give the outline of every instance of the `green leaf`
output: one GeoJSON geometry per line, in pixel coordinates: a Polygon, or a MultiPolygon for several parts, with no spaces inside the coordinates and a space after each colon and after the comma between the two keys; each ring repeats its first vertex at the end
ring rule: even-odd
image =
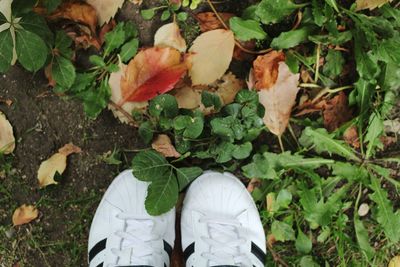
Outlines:
{"type": "Polygon", "coordinates": [[[264,24],[268,24],[280,22],[290,15],[296,10],[304,6],[305,5],[298,5],[289,0],[262,0],[259,4],[255,12],[256,14],[264,24]]]}
{"type": "Polygon", "coordinates": [[[296,239],[295,244],[296,249],[299,253],[306,254],[310,253],[312,249],[312,242],[310,238],[306,235],[299,229],[298,231],[298,235],[296,239]]]}
{"type": "Polygon", "coordinates": [[[73,50],[70,48],[72,44],[72,39],[63,31],[57,31],[55,38],[54,44],[54,48],[57,49],[60,54],[67,58],[72,58],[73,50]]]}
{"type": "Polygon", "coordinates": [[[97,55],[91,55],[89,58],[90,63],[94,64],[96,66],[101,67],[105,67],[106,65],[106,64],[103,59],[103,58],[97,55]]]}
{"type": "Polygon", "coordinates": [[[154,134],[154,128],[153,124],[149,121],[144,121],[140,126],[138,130],[139,135],[143,141],[147,144],[148,144],[152,141],[154,134]]]}
{"type": "Polygon", "coordinates": [[[122,46],[120,54],[121,60],[122,62],[126,63],[136,55],[139,45],[139,40],[137,39],[132,39],[132,40],[128,42],[122,46]]]}
{"type": "Polygon", "coordinates": [[[336,35],[329,34],[325,35],[313,35],[308,37],[309,40],[313,42],[318,44],[318,43],[326,45],[331,45],[329,44],[336,45],[340,45],[349,41],[353,38],[351,31],[343,31],[345,32],[340,32],[336,35]]]}
{"type": "Polygon", "coordinates": [[[8,29],[4,31],[0,32],[0,72],[4,72],[3,73],[7,72],[11,65],[11,63],[13,56],[13,43],[11,33],[8,29]]]}
{"type": "Polygon", "coordinates": [[[119,23],[112,31],[105,34],[105,39],[104,56],[107,56],[114,51],[119,48],[124,44],[125,40],[125,30],[124,28],[125,24],[123,23],[119,23]]]}
{"type": "Polygon", "coordinates": [[[203,131],[204,123],[204,121],[202,117],[193,117],[186,115],[176,117],[174,120],[174,129],[178,131],[182,131],[183,137],[193,139],[195,139],[199,137],[203,131]]]}
{"type": "Polygon", "coordinates": [[[154,8],[150,8],[152,9],[141,10],[141,16],[142,16],[144,20],[148,20],[152,19],[155,15],[155,13],[156,9],[154,8]]]}
{"type": "Polygon", "coordinates": [[[142,181],[148,181],[159,180],[165,173],[169,174],[170,170],[170,165],[166,159],[159,153],[153,150],[144,151],[140,152],[133,158],[132,163],[132,168],[134,176],[138,179],[142,181]]]}
{"type": "Polygon", "coordinates": [[[280,190],[277,196],[276,200],[276,204],[281,208],[288,208],[288,207],[292,200],[292,195],[288,190],[284,189],[280,190]]]}
{"type": "Polygon", "coordinates": [[[235,98],[235,102],[242,104],[249,103],[258,104],[259,99],[256,91],[246,90],[243,90],[239,91],[235,98]]]}
{"type": "Polygon", "coordinates": [[[375,192],[371,194],[370,193],[369,198],[377,204],[376,209],[376,219],[382,228],[387,238],[393,243],[399,242],[400,238],[400,213],[398,210],[395,214],[393,211],[393,206],[391,202],[388,198],[388,194],[381,186],[380,180],[373,176],[371,176],[371,189],[375,192]]]}
{"type": "Polygon", "coordinates": [[[330,49],[326,57],[326,62],[323,67],[323,73],[329,77],[334,78],[341,74],[343,69],[343,66],[345,62],[344,57],[343,57],[341,52],[336,50],[330,49]]]}
{"type": "Polygon", "coordinates": [[[320,267],[320,265],[313,260],[312,256],[303,256],[300,261],[299,265],[301,266],[299,267],[320,267]]]}
{"type": "Polygon", "coordinates": [[[162,94],[152,99],[149,104],[149,111],[150,115],[155,117],[159,117],[162,115],[169,118],[173,118],[178,115],[178,104],[174,96],[167,94],[162,94]]]}
{"type": "Polygon", "coordinates": [[[272,48],[277,49],[286,49],[297,46],[298,45],[308,40],[308,37],[312,31],[312,27],[304,27],[299,29],[293,30],[287,32],[283,32],[277,37],[272,40],[271,44],[270,44],[272,48]]]}
{"type": "Polygon", "coordinates": [[[177,20],[180,21],[184,22],[185,21],[188,19],[188,13],[184,12],[179,12],[177,15],[177,20]]]}
{"type": "Polygon", "coordinates": [[[95,77],[95,73],[77,73],[76,76],[74,83],[70,89],[70,92],[73,94],[78,94],[86,90],[90,87],[90,88],[94,86],[96,75],[95,77]]]}
{"type": "Polygon", "coordinates": [[[150,215],[155,216],[160,215],[167,212],[173,208],[177,202],[179,194],[178,185],[175,174],[174,175],[173,171],[171,167],[169,171],[161,174],[160,173],[155,177],[158,179],[153,179],[151,183],[148,188],[147,196],[145,202],[145,206],[146,210],[150,215]]]}
{"type": "Polygon", "coordinates": [[[332,7],[335,11],[339,13],[339,10],[336,0],[325,0],[326,3],[332,7]]]}
{"type": "Polygon", "coordinates": [[[125,34],[125,41],[130,40],[130,39],[138,37],[138,30],[136,25],[131,21],[127,21],[122,24],[124,24],[123,27],[125,34]]]}
{"type": "Polygon", "coordinates": [[[46,8],[48,13],[51,13],[52,12],[61,4],[62,0],[43,0],[44,5],[46,8]]]}
{"type": "Polygon", "coordinates": [[[107,105],[109,101],[111,94],[111,89],[108,82],[108,77],[107,79],[102,80],[100,84],[97,88],[93,87],[88,90],[80,92],[78,96],[83,102],[84,106],[84,110],[88,117],[92,118],[96,118],[100,113],[107,105]]]}
{"type": "Polygon", "coordinates": [[[349,181],[354,181],[352,182],[360,181],[364,183],[364,185],[370,184],[369,183],[369,172],[365,168],[352,164],[345,162],[338,162],[340,161],[336,162],[332,165],[332,170],[333,174],[349,181]]]}
{"type": "Polygon", "coordinates": [[[365,136],[364,142],[367,143],[366,159],[368,159],[372,156],[373,156],[376,150],[376,148],[383,148],[383,145],[380,139],[384,132],[384,126],[383,121],[380,116],[379,114],[372,113],[370,117],[366,135],[365,136]]]}
{"type": "Polygon", "coordinates": [[[17,17],[17,16],[19,17],[27,13],[32,12],[34,6],[36,5],[37,1],[38,0],[13,0],[12,3],[12,12],[13,16],[17,17]]]}
{"type": "Polygon", "coordinates": [[[292,227],[288,224],[287,223],[276,220],[272,223],[271,227],[271,231],[277,241],[281,241],[283,242],[293,240],[295,240],[295,233],[292,227]]]}
{"type": "Polygon", "coordinates": [[[71,61],[61,56],[56,56],[53,58],[52,65],[52,76],[58,85],[64,88],[70,88],[73,84],[75,80],[76,76],[75,68],[71,61]]]}
{"type": "Polygon", "coordinates": [[[203,104],[206,108],[210,107],[214,107],[215,110],[219,110],[220,109],[222,105],[221,100],[219,96],[213,93],[203,90],[201,96],[201,100],[203,104]]]}
{"type": "Polygon", "coordinates": [[[164,10],[162,13],[161,17],[161,21],[165,21],[169,19],[171,16],[171,14],[169,10],[164,10]]]}
{"type": "Polygon", "coordinates": [[[252,143],[250,142],[246,142],[244,143],[236,146],[232,154],[233,158],[238,159],[244,159],[250,156],[251,152],[253,148],[252,143]]]}
{"type": "Polygon", "coordinates": [[[354,221],[354,225],[357,241],[359,246],[361,250],[368,260],[371,260],[375,254],[375,251],[371,246],[369,242],[369,237],[368,232],[361,220],[356,216],[355,215],[354,221]]]}
{"type": "Polygon", "coordinates": [[[260,25],[258,21],[252,20],[245,20],[238,17],[233,17],[229,20],[230,28],[238,39],[244,41],[248,41],[254,39],[258,40],[262,40],[266,38],[268,36],[267,35],[260,25]]]}
{"type": "Polygon", "coordinates": [[[23,27],[24,29],[28,31],[36,34],[40,37],[47,43],[52,43],[54,38],[53,34],[48,26],[46,21],[43,16],[41,16],[35,13],[31,12],[31,13],[26,14],[22,17],[20,23],[19,21],[19,25],[23,27]]]}
{"type": "Polygon", "coordinates": [[[306,147],[313,147],[317,153],[326,152],[330,154],[336,154],[350,160],[360,162],[360,160],[355,154],[353,150],[343,141],[334,139],[332,134],[329,134],[324,128],[318,129],[313,129],[309,127],[306,127],[302,134],[301,138],[299,140],[302,145],[306,147]]]}
{"type": "Polygon", "coordinates": [[[178,182],[179,184],[179,191],[181,191],[185,189],[192,181],[202,174],[203,170],[201,168],[197,167],[182,167],[184,168],[180,168],[176,169],[178,182]]]}
{"type": "Polygon", "coordinates": [[[288,66],[290,70],[293,74],[299,73],[300,62],[299,61],[294,55],[292,52],[288,52],[286,53],[285,54],[285,62],[288,66]]]}
{"type": "Polygon", "coordinates": [[[48,52],[48,48],[44,42],[37,34],[27,31],[23,29],[18,29],[16,32],[16,50],[19,61],[23,67],[29,71],[34,72],[42,68],[46,61],[47,56],[48,52]]]}

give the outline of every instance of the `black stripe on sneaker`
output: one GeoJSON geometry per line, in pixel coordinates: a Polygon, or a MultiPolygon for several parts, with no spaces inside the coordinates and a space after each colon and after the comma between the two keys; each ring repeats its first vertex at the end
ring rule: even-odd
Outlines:
{"type": "Polygon", "coordinates": [[[98,265],[95,267],[103,267],[103,262],[98,265]]]}
{"type": "Polygon", "coordinates": [[[171,245],[169,244],[164,240],[163,239],[164,249],[167,253],[170,259],[171,259],[171,257],[173,249],[171,245]]]}
{"type": "MultiPolygon", "coordinates": [[[[90,250],[89,255],[89,264],[92,261],[95,256],[106,248],[106,243],[107,239],[106,238],[100,241],[90,250]]],[[[100,265],[96,267],[100,267],[103,265],[100,265]]]]}
{"type": "Polygon", "coordinates": [[[251,253],[257,257],[264,265],[266,260],[266,255],[262,249],[257,246],[253,241],[251,244],[251,253]]]}
{"type": "Polygon", "coordinates": [[[183,254],[185,261],[186,262],[191,255],[195,252],[195,244],[194,242],[188,246],[184,251],[183,254]]]}

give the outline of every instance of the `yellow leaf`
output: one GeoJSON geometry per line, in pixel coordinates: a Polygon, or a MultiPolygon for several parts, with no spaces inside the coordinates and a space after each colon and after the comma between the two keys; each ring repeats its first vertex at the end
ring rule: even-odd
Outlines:
{"type": "Polygon", "coordinates": [[[288,125],[292,109],[295,103],[296,97],[299,90],[298,83],[300,75],[291,73],[288,67],[284,61],[279,62],[278,75],[276,82],[271,88],[258,91],[260,103],[265,107],[265,115],[263,119],[265,124],[272,133],[278,136],[282,135],[288,125]]]}
{"type": "Polygon", "coordinates": [[[108,22],[114,17],[117,12],[119,8],[121,8],[124,3],[125,0],[87,0],[87,2],[95,8],[97,12],[98,17],[98,21],[100,26],[108,22]]]}
{"type": "Polygon", "coordinates": [[[13,152],[15,148],[15,139],[12,126],[4,114],[0,111],[0,152],[5,154],[9,154],[13,152]]]}
{"type": "Polygon", "coordinates": [[[59,149],[58,153],[56,153],[50,157],[50,158],[43,162],[41,164],[38,171],[38,179],[40,188],[42,188],[52,184],[58,184],[54,179],[56,173],[62,174],[66,168],[67,164],[67,156],[74,153],[80,153],[81,151],[80,147],[75,146],[71,143],[59,149]]]}
{"type": "Polygon", "coordinates": [[[393,257],[391,261],[389,263],[388,267],[400,267],[400,256],[396,256],[394,257],[393,257]]]}
{"type": "Polygon", "coordinates": [[[195,40],[192,47],[190,48],[192,64],[189,74],[192,80],[193,85],[207,85],[212,83],[223,76],[229,66],[232,59],[235,42],[233,32],[229,30],[218,29],[203,33],[195,40]]]}
{"type": "Polygon", "coordinates": [[[168,136],[164,134],[160,134],[152,144],[152,148],[157,151],[159,152],[166,157],[171,157],[178,158],[182,155],[178,152],[177,152],[175,148],[172,144],[171,140],[168,136]]]}
{"type": "Polygon", "coordinates": [[[186,42],[185,41],[181,35],[179,27],[176,22],[171,22],[173,23],[166,24],[159,28],[156,33],[154,39],[154,46],[165,47],[165,46],[174,48],[181,52],[185,52],[187,48],[186,42]]]}
{"type": "Polygon", "coordinates": [[[177,101],[178,105],[179,108],[190,109],[195,109],[199,107],[201,103],[201,92],[192,88],[192,87],[188,86],[184,86],[184,87],[176,89],[174,95],[177,101]]]}
{"type": "Polygon", "coordinates": [[[378,7],[380,7],[386,3],[393,1],[391,0],[356,0],[356,4],[357,6],[356,10],[358,11],[359,10],[368,9],[372,10],[378,7]]]}
{"type": "Polygon", "coordinates": [[[30,222],[38,217],[38,210],[33,206],[24,204],[15,210],[12,217],[13,225],[16,226],[29,223],[30,222]]]}

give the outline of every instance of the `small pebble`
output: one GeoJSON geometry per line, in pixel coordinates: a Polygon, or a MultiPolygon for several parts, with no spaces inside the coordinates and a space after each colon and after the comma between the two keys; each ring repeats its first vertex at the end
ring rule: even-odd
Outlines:
{"type": "Polygon", "coordinates": [[[359,208],[358,211],[358,215],[361,217],[366,216],[368,214],[369,210],[369,205],[365,203],[362,203],[359,208]]]}

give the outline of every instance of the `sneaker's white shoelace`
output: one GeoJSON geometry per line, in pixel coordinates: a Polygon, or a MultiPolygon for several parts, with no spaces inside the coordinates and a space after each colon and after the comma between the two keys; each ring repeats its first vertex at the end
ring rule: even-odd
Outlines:
{"type": "MultiPolygon", "coordinates": [[[[153,233],[153,230],[155,222],[151,219],[147,217],[134,216],[124,213],[119,213],[117,218],[125,221],[126,225],[125,231],[119,231],[115,233],[118,237],[122,238],[121,249],[111,249],[112,253],[120,259],[124,259],[125,262],[128,256],[129,258],[130,264],[139,265],[151,265],[156,257],[162,257],[162,248],[156,246],[154,241],[159,241],[161,237],[153,233]]],[[[115,265],[110,265],[110,267],[114,267],[115,265]]]]}
{"type": "Polygon", "coordinates": [[[247,242],[247,240],[239,237],[239,230],[242,226],[237,220],[221,219],[216,220],[212,218],[204,217],[200,219],[200,223],[206,223],[210,234],[210,237],[201,236],[202,240],[210,246],[210,252],[201,253],[203,257],[211,262],[213,266],[218,264],[225,265],[229,262],[233,261],[236,266],[245,267],[251,267],[252,265],[251,261],[247,255],[240,252],[239,246],[247,242]]]}

